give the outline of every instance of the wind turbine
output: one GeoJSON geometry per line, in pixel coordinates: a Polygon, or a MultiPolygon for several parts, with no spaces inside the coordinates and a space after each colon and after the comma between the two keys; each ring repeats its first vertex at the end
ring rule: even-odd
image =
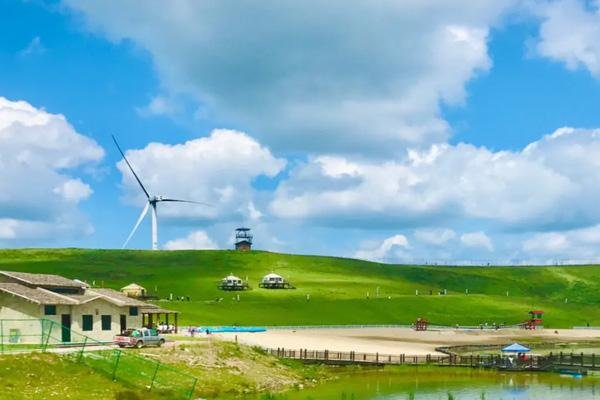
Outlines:
{"type": "Polygon", "coordinates": [[[125,248],[151,207],[152,211],[151,218],[152,216],[152,250],[158,250],[158,237],[157,204],[160,202],[174,202],[199,204],[212,207],[210,204],[194,201],[170,198],[161,196],[151,196],[142,183],[140,179],[125,156],[116,139],[113,134],[112,138],[116,146],[130,170],[147,198],[147,202],[140,215],[137,221],[122,247],[125,248]]]}

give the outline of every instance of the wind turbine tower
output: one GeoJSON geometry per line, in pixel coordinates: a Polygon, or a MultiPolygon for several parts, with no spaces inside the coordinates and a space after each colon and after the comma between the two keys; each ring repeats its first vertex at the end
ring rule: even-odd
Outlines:
{"type": "Polygon", "coordinates": [[[148,200],[137,221],[122,247],[125,248],[151,207],[151,219],[152,227],[151,232],[152,250],[158,250],[158,225],[157,204],[161,202],[174,202],[198,204],[211,207],[209,204],[201,202],[171,198],[160,196],[151,196],[142,183],[140,179],[125,156],[116,139],[113,135],[112,138],[117,148],[130,170],[148,200]]]}

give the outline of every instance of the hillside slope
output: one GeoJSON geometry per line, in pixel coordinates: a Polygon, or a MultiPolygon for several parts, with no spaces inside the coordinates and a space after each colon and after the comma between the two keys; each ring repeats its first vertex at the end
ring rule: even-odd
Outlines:
{"type": "Polygon", "coordinates": [[[248,253],[229,251],[145,251],[58,249],[0,250],[0,269],[44,273],[54,273],[117,289],[131,282],[139,283],[165,300],[170,296],[189,296],[191,301],[160,301],[163,307],[180,310],[182,324],[205,325],[240,324],[267,325],[335,324],[407,324],[422,316],[437,324],[517,323],[525,319],[528,309],[543,309],[547,312],[546,327],[569,327],[573,325],[600,325],[600,266],[570,267],[446,267],[389,265],[342,258],[289,255],[255,251],[248,253]],[[240,302],[234,297],[238,294],[217,290],[216,283],[229,272],[248,279],[254,290],[240,292],[240,302]],[[273,270],[289,279],[298,289],[292,290],[258,290],[258,283],[263,275],[273,270]],[[441,289],[447,289],[448,295],[437,295],[441,289]]]}

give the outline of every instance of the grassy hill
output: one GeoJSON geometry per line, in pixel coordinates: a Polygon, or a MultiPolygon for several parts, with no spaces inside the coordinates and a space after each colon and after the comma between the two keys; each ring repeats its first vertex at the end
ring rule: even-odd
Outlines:
{"type": "Polygon", "coordinates": [[[152,293],[156,290],[160,298],[168,298],[171,293],[175,296],[189,296],[191,301],[160,301],[161,306],[182,311],[180,323],[198,325],[250,324],[257,325],[369,324],[411,323],[420,315],[437,324],[517,323],[525,319],[529,309],[543,309],[547,312],[546,327],[569,327],[575,325],[600,325],[600,266],[570,267],[438,267],[389,265],[342,258],[290,255],[255,251],[248,253],[229,251],[138,251],[63,249],[0,250],[0,269],[44,273],[54,273],[117,289],[133,281],[144,286],[152,293]],[[240,292],[240,302],[234,298],[238,293],[223,292],[216,288],[216,283],[230,272],[248,279],[254,290],[240,292]],[[258,283],[263,275],[273,270],[289,279],[298,289],[292,290],[258,290],[258,283]],[[448,295],[437,295],[438,291],[445,288],[448,295]]]}

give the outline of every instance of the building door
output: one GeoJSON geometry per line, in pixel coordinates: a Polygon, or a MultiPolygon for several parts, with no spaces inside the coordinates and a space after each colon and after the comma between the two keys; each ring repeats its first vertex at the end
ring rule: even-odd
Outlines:
{"type": "Polygon", "coordinates": [[[121,314],[120,317],[120,331],[121,333],[125,331],[127,329],[126,322],[126,315],[121,314]]]}
{"type": "Polygon", "coordinates": [[[62,329],[61,338],[62,342],[70,342],[71,340],[71,315],[69,314],[62,314],[61,317],[61,321],[62,329]]]}

